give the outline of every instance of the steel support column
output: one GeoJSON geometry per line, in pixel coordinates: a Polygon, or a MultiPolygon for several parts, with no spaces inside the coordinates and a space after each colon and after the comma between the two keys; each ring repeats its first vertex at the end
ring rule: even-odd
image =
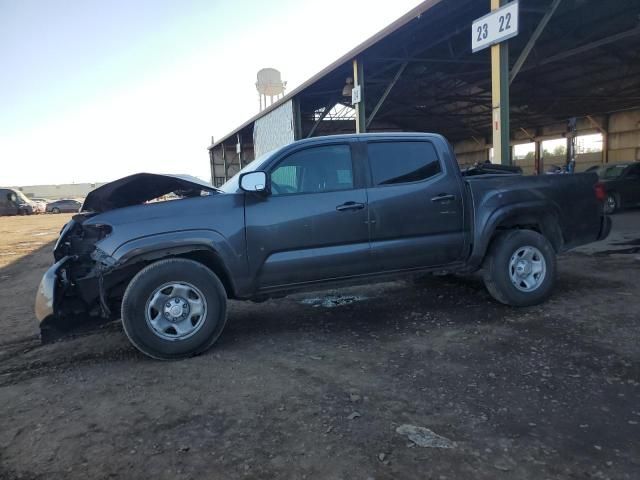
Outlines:
{"type": "Polygon", "coordinates": [[[540,175],[544,173],[543,170],[544,166],[543,166],[541,141],[537,140],[535,142],[534,160],[535,164],[534,166],[535,174],[540,175]]]}
{"type": "MultiPolygon", "coordinates": [[[[509,96],[509,71],[508,42],[504,41],[491,47],[492,92],[492,123],[494,158],[494,163],[499,163],[505,165],[511,165],[510,147],[509,96]]],[[[491,9],[496,10],[506,1],[503,0],[491,0],[491,9]]]]}
{"type": "Polygon", "coordinates": [[[222,143],[221,144],[221,152],[223,161],[224,179],[225,183],[228,179],[227,176],[227,167],[226,154],[224,142],[222,143]]]}
{"type": "MultiPolygon", "coordinates": [[[[209,149],[210,162],[211,176],[211,185],[215,186],[215,171],[214,152],[214,148],[212,147],[210,148],[209,149]]],[[[214,138],[215,137],[211,136],[211,145],[213,146],[214,142],[214,138]]]]}
{"type": "Polygon", "coordinates": [[[239,145],[239,150],[237,153],[238,157],[239,167],[240,171],[243,167],[242,160],[242,153],[243,149],[242,144],[242,138],[240,134],[238,132],[237,137],[237,145],[239,145]]]}
{"type": "Polygon", "coordinates": [[[355,104],[356,116],[356,133],[366,133],[365,100],[363,62],[357,58],[353,60],[353,69],[354,87],[360,87],[360,101],[355,104]]]}
{"type": "Polygon", "coordinates": [[[294,131],[294,140],[298,140],[302,139],[302,120],[300,100],[299,97],[294,97],[292,100],[293,111],[294,131]]]}

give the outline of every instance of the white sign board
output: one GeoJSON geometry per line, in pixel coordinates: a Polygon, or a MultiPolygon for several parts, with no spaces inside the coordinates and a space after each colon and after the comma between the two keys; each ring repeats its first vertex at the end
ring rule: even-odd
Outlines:
{"type": "Polygon", "coordinates": [[[490,46],[504,41],[517,35],[518,34],[519,2],[516,0],[501,7],[480,18],[476,19],[472,25],[472,52],[476,52],[490,46]]]}
{"type": "Polygon", "coordinates": [[[361,100],[361,89],[359,85],[352,88],[352,97],[351,104],[354,105],[360,102],[361,100]]]}

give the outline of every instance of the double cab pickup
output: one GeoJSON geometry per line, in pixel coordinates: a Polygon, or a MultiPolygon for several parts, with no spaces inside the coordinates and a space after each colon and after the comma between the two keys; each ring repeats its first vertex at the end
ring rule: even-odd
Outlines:
{"type": "Polygon", "coordinates": [[[417,272],[481,273],[489,293],[498,301],[518,308],[541,303],[553,293],[556,276],[556,254],[577,246],[605,238],[610,231],[610,220],[603,212],[604,193],[595,174],[525,176],[505,170],[477,167],[461,171],[450,144],[440,134],[400,133],[329,136],[300,140],[257,158],[219,189],[191,177],[139,173],[107,184],[89,193],[81,211],[64,228],[54,250],[55,263],[44,276],[35,300],[44,340],[58,332],[98,318],[121,318],[126,335],[139,350],[154,358],[169,359],[195,355],[209,348],[219,337],[226,322],[227,299],[258,300],[340,282],[359,283],[417,272]],[[159,202],[151,201],[170,194],[179,199],[159,202]]]}

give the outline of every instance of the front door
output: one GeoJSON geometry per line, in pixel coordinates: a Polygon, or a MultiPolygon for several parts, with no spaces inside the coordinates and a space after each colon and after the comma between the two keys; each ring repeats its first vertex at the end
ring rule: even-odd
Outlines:
{"type": "Polygon", "coordinates": [[[368,192],[371,232],[372,257],[379,269],[385,271],[445,265],[461,258],[464,244],[463,203],[459,179],[455,172],[447,172],[448,165],[439,156],[433,144],[425,140],[397,140],[391,141],[368,141],[367,146],[372,185],[368,192]]]}
{"type": "Polygon", "coordinates": [[[246,195],[245,205],[248,254],[251,272],[256,275],[259,290],[343,277],[366,272],[370,270],[366,188],[354,181],[355,176],[350,146],[347,142],[303,148],[287,154],[267,169],[270,180],[270,194],[266,196],[246,195]]]}

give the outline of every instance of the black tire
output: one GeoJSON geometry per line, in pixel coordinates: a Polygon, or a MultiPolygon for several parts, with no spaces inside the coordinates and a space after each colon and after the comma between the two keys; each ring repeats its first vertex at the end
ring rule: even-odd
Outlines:
{"type": "Polygon", "coordinates": [[[52,207],[51,213],[55,214],[59,214],[60,213],[60,209],[56,207],[54,207],[53,209],[52,207]]]}
{"type": "Polygon", "coordinates": [[[604,212],[607,214],[612,214],[617,211],[620,207],[620,201],[618,195],[612,192],[607,194],[604,205],[604,212]]]}
{"type": "Polygon", "coordinates": [[[125,333],[133,345],[143,353],[155,359],[176,359],[189,357],[202,353],[212,346],[221,334],[226,322],[226,305],[227,299],[225,290],[217,275],[201,263],[186,259],[175,258],[158,261],[145,267],[130,282],[125,292],[122,303],[122,321],[125,333]],[[162,285],[172,283],[186,282],[199,290],[206,301],[206,313],[198,330],[187,338],[168,340],[156,333],[147,319],[147,308],[152,296],[162,285]]]}
{"type": "Polygon", "coordinates": [[[512,230],[500,234],[492,242],[484,262],[482,272],[485,285],[492,297],[503,304],[521,307],[539,304],[549,298],[555,285],[556,277],[556,256],[553,247],[545,237],[533,230],[512,230]],[[525,285],[516,286],[516,282],[512,280],[512,257],[516,258],[516,254],[528,247],[535,247],[544,259],[544,276],[531,291],[522,291],[525,285]]]}

